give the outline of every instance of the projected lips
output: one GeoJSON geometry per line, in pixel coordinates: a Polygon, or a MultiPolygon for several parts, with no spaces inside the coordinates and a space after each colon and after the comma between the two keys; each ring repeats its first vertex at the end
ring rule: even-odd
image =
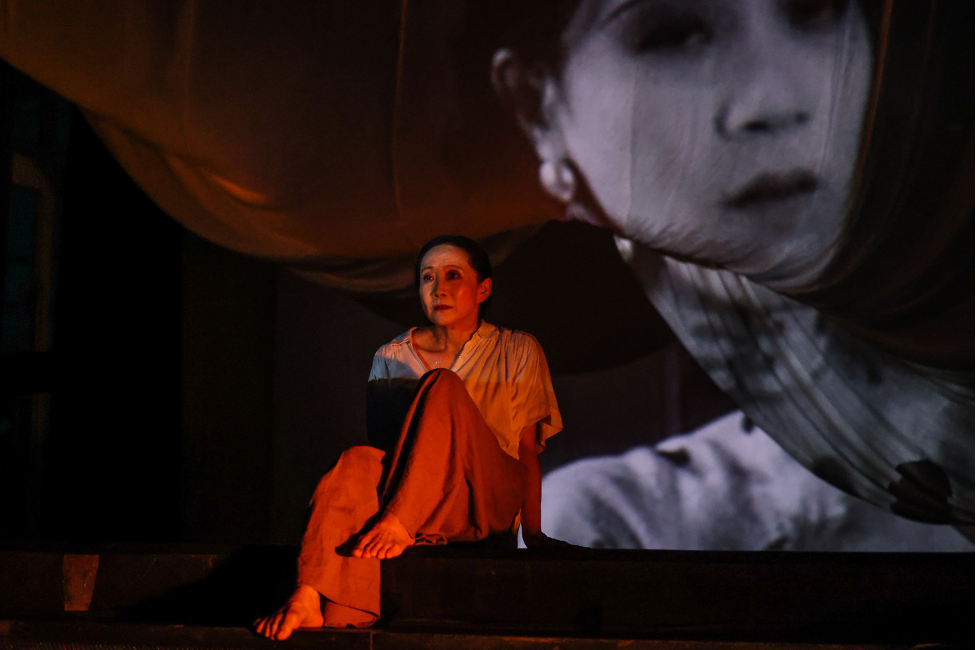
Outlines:
{"type": "Polygon", "coordinates": [[[813,193],[818,187],[818,178],[811,172],[800,170],[781,175],[771,174],[760,174],[723,202],[725,206],[735,209],[748,209],[782,201],[813,193]]]}

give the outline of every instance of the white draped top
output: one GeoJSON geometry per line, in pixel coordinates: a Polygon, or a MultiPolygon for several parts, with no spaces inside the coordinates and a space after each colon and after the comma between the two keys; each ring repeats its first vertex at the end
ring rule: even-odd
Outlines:
{"type": "MultiPolygon", "coordinates": [[[[483,322],[462,349],[450,369],[459,375],[486,422],[497,438],[501,448],[510,456],[518,458],[519,433],[526,427],[537,423],[537,450],[543,450],[546,439],[562,430],[562,421],[545,356],[537,340],[530,334],[493,325],[483,322]]],[[[369,381],[385,379],[418,379],[428,371],[411,342],[412,329],[379,348],[374,356],[369,381]]]]}

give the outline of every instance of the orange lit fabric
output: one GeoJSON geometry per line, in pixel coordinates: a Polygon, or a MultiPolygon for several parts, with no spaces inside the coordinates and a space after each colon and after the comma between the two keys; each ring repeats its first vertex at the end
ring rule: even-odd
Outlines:
{"type": "Polygon", "coordinates": [[[412,7],[410,20],[402,21],[401,3],[218,3],[189,0],[137,4],[124,1],[54,3],[8,0],[0,11],[0,57],[80,106],[93,127],[134,180],[165,212],[202,237],[240,252],[295,266],[320,282],[356,290],[391,290],[410,285],[412,255],[427,239],[446,232],[482,238],[544,222],[560,214],[535,185],[533,154],[493,96],[471,118],[452,114],[462,81],[445,62],[453,29],[448,14],[423,16],[424,7],[412,7]],[[508,137],[499,137],[499,122],[512,129],[508,137]]]}
{"type": "Polygon", "coordinates": [[[312,513],[302,543],[298,566],[298,583],[311,586],[327,599],[324,613],[330,625],[363,624],[363,612],[377,618],[380,614],[380,560],[349,557],[348,552],[355,543],[355,535],[372,522],[381,505],[395,515],[420,544],[441,544],[451,541],[473,541],[512,530],[521,506],[525,479],[523,465],[502,451],[456,373],[441,369],[424,375],[401,431],[396,449],[388,456],[374,447],[359,446],[346,450],[335,467],[321,479],[312,502],[312,513]],[[343,620],[345,608],[356,610],[343,620]]]}

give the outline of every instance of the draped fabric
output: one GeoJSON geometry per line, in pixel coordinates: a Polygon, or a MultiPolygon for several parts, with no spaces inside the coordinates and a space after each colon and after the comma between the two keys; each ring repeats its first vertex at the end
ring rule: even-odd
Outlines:
{"type": "MultiPolygon", "coordinates": [[[[484,239],[498,260],[539,224],[563,212],[540,192],[535,172],[547,179],[530,146],[491,93],[488,68],[505,29],[485,23],[463,30],[474,2],[248,3],[0,0],[0,57],[78,104],[128,172],[164,210],[196,233],[228,248],[287,264],[325,283],[356,290],[389,290],[409,286],[411,254],[433,234],[452,232],[484,239]]],[[[621,172],[606,175],[628,190],[624,211],[654,216],[673,210],[680,216],[655,236],[642,223],[626,235],[637,242],[633,266],[647,293],[688,349],[760,427],[815,473],[863,498],[913,518],[972,526],[974,466],[973,371],[974,343],[972,2],[855,2],[871,51],[862,126],[847,162],[853,170],[845,211],[819,214],[808,223],[814,231],[830,220],[841,228],[818,264],[817,277],[797,280],[730,272],[710,226],[690,226],[699,215],[681,205],[686,178],[676,173],[674,190],[653,206],[643,201],[651,181],[634,166],[660,160],[708,165],[714,160],[699,140],[680,140],[676,158],[639,150],[634,143],[661,117],[647,103],[662,93],[634,94],[640,80],[658,83],[662,76],[631,61],[629,90],[594,109],[597,126],[630,119],[630,149],[596,137],[595,155],[618,155],[621,172]]],[[[828,134],[856,127],[839,120],[839,90],[855,76],[854,28],[837,48],[831,97],[813,97],[829,111],[828,134]]],[[[532,47],[550,38],[566,51],[591,14],[574,12],[579,3],[558,2],[561,15],[575,18],[523,39],[532,47]]],[[[576,158],[577,198],[586,195],[604,226],[615,207],[600,179],[576,158]]],[[[550,13],[550,5],[514,1],[489,8],[504,23],[519,12],[550,13]]],[[[667,114],[711,119],[706,106],[674,104],[667,114]]],[[[808,177],[793,175],[789,180],[804,191],[813,189],[808,177]]],[[[562,57],[541,55],[543,64],[559,67],[562,57]]],[[[607,79],[612,71],[598,68],[590,81],[607,79]]],[[[721,77],[708,67],[703,87],[721,77]]],[[[784,245],[804,250],[799,238],[784,245]]]]}
{"type": "Polygon", "coordinates": [[[898,514],[921,521],[969,527],[972,538],[974,503],[974,399],[972,383],[955,373],[929,370],[888,355],[852,336],[813,309],[731,273],[661,258],[638,248],[630,261],[639,276],[648,279],[646,286],[650,299],[682,341],[717,384],[739,404],[748,417],[806,467],[839,488],[898,514]]]}
{"type": "Polygon", "coordinates": [[[164,211],[201,236],[234,250],[290,265],[323,282],[357,290],[392,290],[410,284],[413,253],[429,238],[447,231],[483,239],[496,260],[534,228],[508,236],[500,234],[544,222],[557,214],[555,206],[542,198],[534,179],[510,163],[532,156],[516,131],[508,139],[476,127],[449,139],[449,112],[458,93],[450,66],[443,66],[459,5],[410,4],[391,1],[347,4],[255,2],[63,2],[4,0],[0,5],[0,57],[76,103],[130,175],[164,211]]]}

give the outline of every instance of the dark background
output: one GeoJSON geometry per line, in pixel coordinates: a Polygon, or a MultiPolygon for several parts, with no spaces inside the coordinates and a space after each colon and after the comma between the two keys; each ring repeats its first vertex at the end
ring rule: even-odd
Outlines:
{"type": "MultiPolygon", "coordinates": [[[[4,286],[0,364],[0,485],[5,513],[0,541],[151,541],[297,543],[306,505],[318,478],[348,445],[365,443],[365,385],[374,349],[423,319],[412,295],[354,295],[323,287],[282,268],[217,247],[192,234],[167,217],[125,174],[74,107],[5,65],[0,70],[3,95],[1,157],[5,166],[28,160],[47,183],[46,191],[1,183],[4,286]],[[43,197],[53,198],[52,209],[43,209],[43,197]]],[[[534,333],[547,353],[566,428],[540,457],[544,472],[582,456],[618,452],[696,427],[733,407],[674,340],[618,257],[609,233],[582,224],[550,223],[496,268],[493,322],[534,333]]]]}

